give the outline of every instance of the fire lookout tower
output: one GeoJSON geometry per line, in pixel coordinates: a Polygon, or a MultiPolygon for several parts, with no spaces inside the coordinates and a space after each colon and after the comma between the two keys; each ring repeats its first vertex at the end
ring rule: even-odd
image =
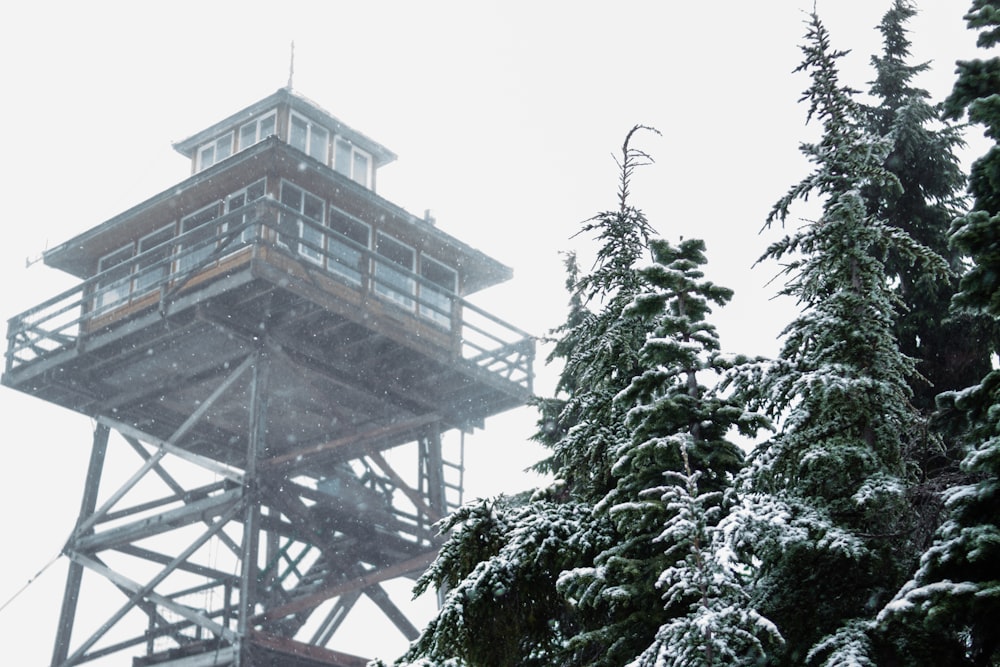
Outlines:
{"type": "Polygon", "coordinates": [[[51,665],[77,665],[124,652],[135,665],[321,667],[365,665],[365,660],[334,649],[339,628],[364,595],[409,639],[418,633],[383,583],[420,574],[437,554],[433,524],[461,500],[463,462],[444,433],[482,427],[485,418],[525,403],[532,391],[532,337],[465,300],[466,295],[511,278],[511,269],[375,194],[376,171],[396,155],[293,91],[284,88],[174,146],[193,162],[191,177],[43,254],[45,263],[82,279],[79,285],[9,320],[4,385],[86,415],[96,422],[80,517],[63,551],[70,563],[51,665]],[[132,475],[109,486],[109,441],[135,462],[132,475]],[[110,610],[98,619],[77,614],[78,601],[94,592],[110,610]]]}

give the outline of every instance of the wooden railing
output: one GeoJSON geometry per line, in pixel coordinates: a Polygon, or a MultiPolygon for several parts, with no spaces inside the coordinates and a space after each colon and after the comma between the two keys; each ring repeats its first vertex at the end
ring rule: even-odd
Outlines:
{"type": "Polygon", "coordinates": [[[439,329],[455,342],[460,358],[531,392],[534,340],[529,334],[505,322],[448,290],[397,264],[325,226],[312,221],[271,198],[264,198],[147,250],[8,320],[7,373],[81,344],[87,337],[154,305],[162,309],[182,293],[189,293],[211,278],[231,272],[263,247],[299,262],[305,270],[316,271],[351,288],[370,293],[387,305],[387,310],[439,329]]]}

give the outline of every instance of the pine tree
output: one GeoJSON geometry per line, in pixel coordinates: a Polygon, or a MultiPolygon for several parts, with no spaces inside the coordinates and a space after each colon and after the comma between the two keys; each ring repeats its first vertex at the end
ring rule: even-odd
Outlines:
{"type": "MultiPolygon", "coordinates": [[[[973,388],[941,396],[942,406],[966,417],[969,451],[961,465],[972,480],[948,490],[945,497],[947,519],[921,561],[919,570],[879,616],[885,634],[901,636],[904,652],[927,646],[929,635],[946,658],[938,663],[987,667],[1000,664],[1000,506],[1000,371],[992,370],[973,388]]],[[[955,220],[952,230],[952,243],[972,258],[973,264],[962,277],[954,302],[958,307],[1000,319],[1000,183],[1000,57],[984,60],[959,61],[955,86],[945,105],[948,113],[957,119],[967,112],[970,121],[985,126],[986,136],[994,141],[988,152],[973,164],[969,184],[973,205],[971,212],[955,220]]],[[[1000,41],[1000,3],[995,0],[975,0],[966,18],[970,28],[981,30],[977,42],[981,48],[994,48],[1000,41]]]]}
{"type": "Polygon", "coordinates": [[[584,223],[582,233],[595,233],[599,245],[594,269],[582,275],[572,255],[566,260],[572,302],[567,323],[558,329],[552,360],[563,361],[557,397],[535,401],[541,411],[537,439],[551,449],[551,456],[536,467],[552,475],[554,483],[534,494],[465,506],[445,522],[442,530],[450,534],[437,560],[418,582],[418,593],[432,587],[448,591],[441,611],[401,660],[442,662],[456,658],[471,666],[595,665],[608,648],[605,644],[581,652],[571,639],[598,626],[604,620],[569,602],[556,585],[561,573],[593,564],[595,557],[618,539],[613,523],[592,509],[613,485],[613,452],[629,435],[613,401],[638,372],[638,354],[647,334],[643,321],[623,315],[643,283],[635,266],[647,252],[651,228],[641,210],[630,205],[629,191],[633,170],[649,162],[649,156],[630,145],[636,132],[651,129],[636,125],[628,134],[622,148],[617,208],[600,213],[584,223]]]}
{"type": "MultiPolygon", "coordinates": [[[[883,38],[882,54],[871,58],[876,75],[869,91],[878,103],[866,108],[867,128],[891,144],[883,166],[897,179],[886,188],[872,182],[864,190],[868,211],[946,259],[951,272],[946,276],[925,272],[921,266],[890,250],[885,259],[885,270],[903,307],[897,313],[894,330],[902,352],[916,360],[919,375],[911,377],[912,403],[928,418],[934,413],[936,394],[961,389],[977,382],[989,369],[996,329],[990,318],[970,313],[950,313],[951,296],[956,292],[966,256],[957,248],[949,246],[948,227],[964,205],[962,193],[966,181],[955,151],[965,145],[959,126],[943,124],[940,106],[930,104],[928,91],[914,86],[913,79],[930,68],[928,63],[909,64],[910,46],[906,24],[917,12],[911,0],[895,0],[878,26],[883,38]]],[[[953,438],[942,439],[940,429],[913,443],[905,455],[918,474],[918,484],[912,485],[912,500],[920,515],[913,541],[916,558],[927,546],[941,520],[940,492],[956,477],[962,456],[961,443],[953,438]]]]}
{"type": "MultiPolygon", "coordinates": [[[[559,578],[559,588],[590,622],[567,644],[575,659],[569,664],[623,665],[650,646],[661,627],[688,616],[693,601],[675,594],[665,594],[655,585],[662,572],[674,568],[678,547],[661,538],[664,528],[681,510],[673,499],[671,485],[687,485],[677,474],[697,474],[708,492],[692,502],[718,505],[723,492],[729,489],[744,460],[740,448],[725,438],[734,425],[749,434],[762,424],[761,416],[746,413],[739,404],[714,394],[699,382],[699,374],[720,374],[731,362],[718,354],[720,348],[716,329],[705,320],[713,305],[726,305],[733,292],[703,279],[701,268],[706,262],[704,242],[695,239],[683,240],[676,247],[664,239],[651,240],[652,264],[639,270],[641,289],[621,315],[623,320],[640,323],[647,336],[636,361],[639,372],[615,398],[613,407],[630,435],[611,451],[614,462],[610,473],[616,484],[595,507],[595,515],[613,523],[618,538],[595,559],[593,565],[566,572],[559,578]]],[[[701,510],[716,516],[723,508],[704,506],[701,510]]]]}
{"type": "Polygon", "coordinates": [[[692,435],[688,434],[675,439],[684,461],[684,473],[667,472],[661,500],[669,518],[657,541],[667,545],[664,555],[674,562],[662,572],[656,583],[669,607],[687,607],[686,613],[677,614],[660,626],[652,643],[629,667],[710,667],[760,664],[771,646],[783,641],[774,625],[754,610],[739,574],[735,571],[716,526],[721,509],[722,492],[702,493],[696,485],[701,473],[692,471],[687,453],[694,443],[692,435]]]}
{"type": "Polygon", "coordinates": [[[883,37],[883,55],[871,57],[876,76],[869,91],[879,104],[866,108],[868,129],[891,144],[883,165],[896,179],[888,188],[872,184],[864,190],[869,212],[903,231],[913,239],[947,259],[952,273],[944,276],[923,271],[922,267],[890,250],[884,266],[904,307],[897,313],[895,330],[901,351],[917,360],[917,369],[921,376],[911,380],[914,404],[926,413],[934,409],[934,396],[944,391],[961,389],[975,383],[989,368],[988,323],[967,314],[953,316],[948,312],[964,259],[962,253],[948,244],[948,228],[963,206],[962,193],[966,180],[955,151],[965,145],[959,126],[941,124],[941,107],[929,103],[930,93],[913,85],[913,79],[930,68],[928,63],[909,65],[910,47],[906,24],[917,12],[910,0],[896,0],[878,25],[883,37]]]}
{"type": "Polygon", "coordinates": [[[555,580],[562,571],[589,561],[611,541],[610,530],[603,540],[593,541],[600,528],[594,527],[590,506],[540,493],[533,497],[510,498],[504,497],[467,504],[446,519],[441,530],[450,534],[437,559],[418,581],[416,595],[432,587],[447,591],[441,609],[398,665],[445,664],[451,659],[470,666],[525,667],[563,664],[564,643],[578,631],[574,615],[556,589],[555,580]]]}
{"type": "Polygon", "coordinates": [[[545,411],[537,440],[551,447],[552,456],[536,468],[565,482],[565,488],[572,497],[591,504],[600,500],[613,484],[610,472],[612,445],[628,437],[623,424],[615,415],[614,398],[638,372],[638,354],[647,334],[644,322],[622,315],[642,285],[636,265],[647,253],[652,229],[643,212],[630,203],[630,186],[635,169],[651,162],[649,155],[631,145],[632,138],[641,130],[657,131],[637,125],[627,133],[619,164],[618,207],[598,214],[583,224],[580,234],[593,233],[599,245],[593,270],[581,275],[573,257],[566,263],[572,298],[568,322],[555,331],[559,336],[548,362],[561,361],[563,365],[556,391],[566,399],[548,405],[561,408],[556,416],[545,411]]]}
{"type": "Polygon", "coordinates": [[[924,271],[945,272],[943,259],[866,210],[865,190],[898,187],[898,180],[882,166],[892,146],[867,130],[854,91],[840,83],[837,61],[845,53],[833,50],[825,27],[815,13],[809,19],[803,62],[797,70],[810,73],[811,84],[802,98],[809,104],[807,117],[822,122],[821,140],[801,146],[816,169],[778,201],[766,224],[785,223],[793,202],[818,194],[823,208],[818,220],[806,222],[769,247],[761,259],[782,261],[787,281],[781,293],[797,298],[803,311],[783,332],[784,343],[777,361],[745,368],[736,383],[749,402],[784,420],[779,433],[755,449],[745,476],[743,502],[726,523],[734,545],[755,568],[753,605],[776,625],[788,644],[785,653],[771,657],[774,664],[841,664],[849,658],[861,665],[870,648],[869,622],[905,575],[895,553],[904,548],[909,525],[903,451],[924,427],[910,400],[914,362],[901,352],[894,335],[893,313],[898,304],[883,259],[889,252],[906,261],[921,261],[924,271]]]}

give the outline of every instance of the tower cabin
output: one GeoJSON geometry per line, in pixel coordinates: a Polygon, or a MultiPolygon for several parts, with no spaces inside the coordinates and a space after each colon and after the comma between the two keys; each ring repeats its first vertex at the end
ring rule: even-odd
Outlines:
{"type": "Polygon", "coordinates": [[[291,89],[281,89],[174,146],[192,162],[189,178],[44,253],[44,263],[80,278],[80,284],[10,319],[3,384],[96,419],[92,459],[80,520],[65,550],[72,562],[52,665],[74,665],[123,650],[142,651],[133,664],[195,665],[273,664],[290,666],[362,664],[329,648],[334,632],[359,596],[366,595],[412,640],[416,632],[379,586],[390,577],[419,575],[437,552],[433,524],[453,506],[462,481],[450,481],[441,435],[483,426],[485,418],[525,403],[532,391],[533,338],[466,300],[473,293],[511,278],[510,268],[376,194],[377,171],[397,156],[291,89]],[[134,482],[112,494],[115,507],[99,505],[101,468],[110,430],[119,433],[146,461],[139,474],[169,476],[165,461],[175,456],[224,480],[198,487],[172,477],[168,495],[152,503],[146,495],[125,510],[134,482]],[[132,612],[145,618],[144,632],[101,645],[118,616],[74,648],[72,633],[81,572],[93,572],[132,594],[132,612]],[[174,531],[214,521],[230,532],[217,534],[237,564],[228,569],[196,561],[194,552],[168,557],[148,544],[174,531]],[[168,568],[156,584],[130,590],[128,567],[105,564],[109,551],[168,568]],[[418,468],[411,477],[394,469],[384,452],[410,446],[418,468]],[[192,572],[216,595],[211,603],[190,601],[192,572]],[[305,627],[321,627],[303,639],[305,627]]]}

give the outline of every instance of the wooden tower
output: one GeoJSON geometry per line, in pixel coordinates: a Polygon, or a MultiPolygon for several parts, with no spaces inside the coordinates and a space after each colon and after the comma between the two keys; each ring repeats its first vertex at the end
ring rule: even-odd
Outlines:
{"type": "Polygon", "coordinates": [[[409,639],[417,632],[384,585],[392,579],[418,576],[437,554],[434,523],[461,499],[462,452],[447,452],[443,434],[481,427],[485,418],[525,403],[531,392],[534,345],[530,336],[466,301],[465,296],[512,277],[509,268],[375,194],[376,170],[396,156],[290,89],[282,89],[175,146],[193,162],[190,178],[43,254],[45,263],[80,278],[81,284],[9,320],[4,385],[92,417],[95,427],[80,517],[64,549],[70,564],[51,665],[76,665],[123,653],[136,665],[187,667],[263,665],[297,667],[364,665],[364,660],[336,650],[338,629],[364,595],[409,639]],[[116,446],[135,461],[124,478],[109,484],[107,457],[116,446]],[[107,615],[82,618],[77,602],[98,595],[107,615]]]}

